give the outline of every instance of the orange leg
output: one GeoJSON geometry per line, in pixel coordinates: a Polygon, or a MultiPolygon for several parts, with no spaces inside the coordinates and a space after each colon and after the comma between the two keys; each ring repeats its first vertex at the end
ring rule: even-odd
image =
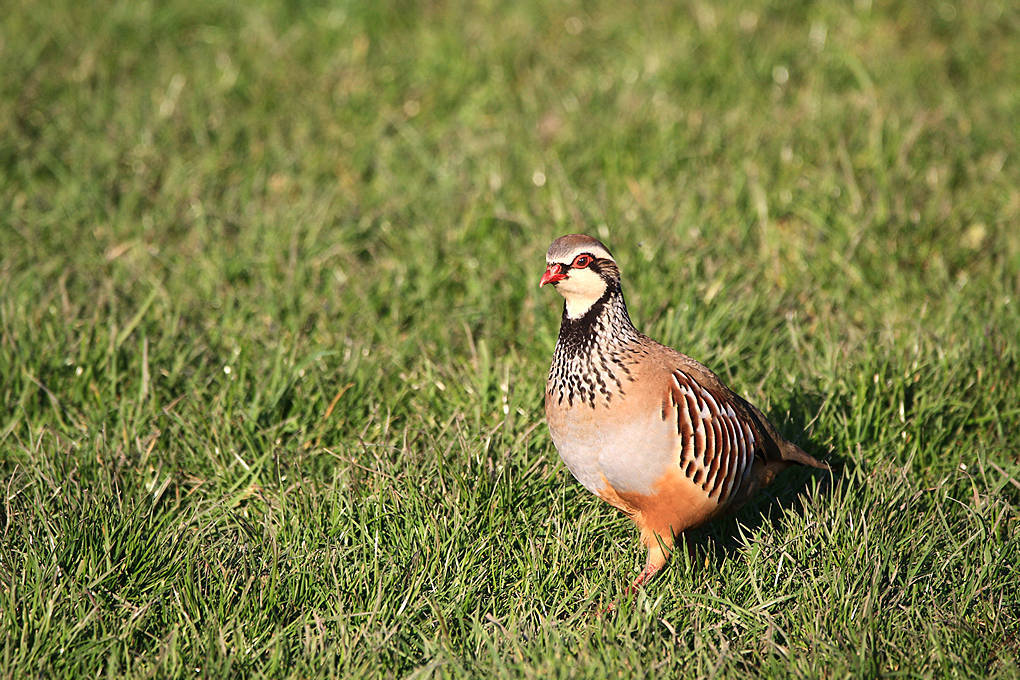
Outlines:
{"type": "Polygon", "coordinates": [[[650,582],[661,571],[662,566],[649,563],[645,565],[642,571],[632,584],[628,588],[626,592],[629,596],[650,582]]]}
{"type": "MultiPolygon", "coordinates": [[[[630,597],[653,580],[662,569],[668,560],[673,543],[671,534],[668,542],[663,538],[649,532],[643,532],[643,541],[647,544],[651,541],[655,541],[649,548],[645,566],[642,571],[632,584],[626,588],[621,599],[630,597]]],[[[612,602],[602,613],[614,612],[619,600],[612,602]]]]}

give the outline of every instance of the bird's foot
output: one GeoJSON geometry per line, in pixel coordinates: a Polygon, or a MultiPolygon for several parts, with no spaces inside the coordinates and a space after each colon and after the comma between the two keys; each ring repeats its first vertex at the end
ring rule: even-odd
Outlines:
{"type": "Polygon", "coordinates": [[[649,562],[644,568],[641,573],[629,587],[627,593],[628,595],[637,592],[638,589],[643,587],[653,579],[661,570],[663,566],[649,562]]]}
{"type": "Polygon", "coordinates": [[[622,601],[631,597],[652,580],[662,569],[661,565],[647,564],[634,582],[625,589],[623,595],[618,599],[613,601],[606,607],[598,612],[599,617],[612,613],[622,601]]]}

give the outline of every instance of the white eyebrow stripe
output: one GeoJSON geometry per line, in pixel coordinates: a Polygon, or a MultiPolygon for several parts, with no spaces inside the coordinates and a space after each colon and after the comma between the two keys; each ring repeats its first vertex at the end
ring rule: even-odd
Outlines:
{"type": "Polygon", "coordinates": [[[564,258],[553,261],[547,259],[547,264],[567,264],[572,263],[577,256],[583,254],[588,254],[592,255],[597,259],[607,259],[615,261],[608,251],[596,245],[592,244],[591,245],[581,246],[577,247],[571,251],[564,258]]]}

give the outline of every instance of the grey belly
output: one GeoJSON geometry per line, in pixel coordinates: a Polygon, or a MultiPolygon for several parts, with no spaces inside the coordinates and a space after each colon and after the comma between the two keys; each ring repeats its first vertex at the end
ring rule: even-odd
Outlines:
{"type": "Polygon", "coordinates": [[[567,418],[556,427],[551,427],[552,438],[561,457],[573,476],[590,491],[597,493],[608,483],[615,491],[646,494],[653,492],[656,483],[676,459],[673,448],[677,443],[673,429],[660,419],[634,419],[624,423],[593,423],[589,417],[583,423],[567,418]]]}

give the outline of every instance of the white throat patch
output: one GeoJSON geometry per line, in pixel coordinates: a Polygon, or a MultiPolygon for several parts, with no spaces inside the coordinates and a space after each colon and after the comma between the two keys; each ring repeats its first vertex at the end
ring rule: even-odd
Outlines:
{"type": "Polygon", "coordinates": [[[575,319],[584,315],[605,293],[607,285],[600,275],[589,269],[567,269],[567,277],[556,284],[557,292],[563,296],[566,302],[566,311],[568,318],[575,319]]]}
{"type": "Polygon", "coordinates": [[[581,317],[590,310],[595,301],[588,300],[581,300],[571,297],[565,297],[567,318],[572,319],[577,319],[581,317]]]}

